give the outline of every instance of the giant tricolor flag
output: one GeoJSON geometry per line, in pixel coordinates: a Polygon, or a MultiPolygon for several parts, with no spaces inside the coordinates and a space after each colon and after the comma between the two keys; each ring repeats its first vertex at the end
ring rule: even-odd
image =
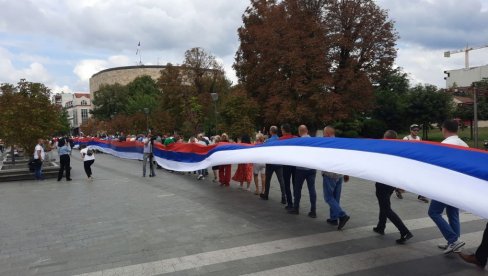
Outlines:
{"type": "MultiPolygon", "coordinates": [[[[177,171],[192,171],[222,164],[257,163],[280,164],[298,166],[339,173],[383,183],[422,195],[471,212],[488,219],[488,152],[437,143],[396,140],[383,140],[336,138],[297,138],[254,145],[224,143],[208,146],[175,143],[166,147],[156,142],[154,149],[155,161],[164,168],[177,171]]],[[[83,139],[78,141],[87,144],[95,149],[121,158],[142,159],[142,142],[120,142],[95,139],[83,139]]]]}

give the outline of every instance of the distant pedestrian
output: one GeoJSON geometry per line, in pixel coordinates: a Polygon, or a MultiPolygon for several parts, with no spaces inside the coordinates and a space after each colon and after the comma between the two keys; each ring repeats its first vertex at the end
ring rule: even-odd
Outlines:
{"type": "MultiPolygon", "coordinates": [[[[260,198],[264,200],[268,200],[269,193],[270,189],[271,180],[274,172],[275,173],[280,186],[281,196],[281,204],[286,204],[287,202],[285,193],[285,189],[283,177],[283,166],[279,164],[266,164],[265,171],[265,186],[264,191],[260,194],[260,198]]],[[[278,126],[271,126],[269,129],[269,133],[271,136],[267,139],[265,143],[270,143],[279,140],[278,133],[278,126]]]]}
{"type": "MultiPolygon", "coordinates": [[[[232,178],[232,180],[233,180],[240,183],[240,189],[244,189],[243,184],[245,181],[247,184],[246,190],[250,192],[250,184],[252,180],[253,174],[253,164],[251,163],[240,163],[242,164],[238,164],[238,167],[232,178]]],[[[247,144],[251,144],[250,137],[246,134],[241,137],[241,143],[247,144]]]]}
{"type": "MultiPolygon", "coordinates": [[[[429,207],[428,214],[435,223],[448,243],[446,244],[441,244],[437,247],[444,249],[444,254],[447,254],[458,251],[461,247],[465,245],[465,242],[459,240],[460,234],[459,209],[441,202],[432,199],[429,207]],[[448,223],[442,216],[445,209],[448,219],[448,223]]],[[[441,143],[467,147],[469,146],[457,136],[458,128],[458,123],[454,120],[446,120],[442,125],[442,133],[445,139],[441,143]]]]}
{"type": "MultiPolygon", "coordinates": [[[[420,129],[419,125],[415,124],[412,124],[410,127],[410,134],[404,137],[403,140],[407,140],[420,141],[422,140],[420,136],[418,134],[420,130],[420,129]]],[[[406,192],[405,191],[401,189],[396,188],[395,191],[396,195],[399,199],[403,199],[402,193],[406,192]]],[[[421,195],[418,195],[418,200],[423,201],[421,202],[429,203],[429,200],[425,197],[421,195]]]]}
{"type": "Polygon", "coordinates": [[[84,161],[84,169],[86,174],[88,178],[88,180],[93,180],[91,167],[95,160],[95,156],[93,150],[86,146],[87,145],[82,145],[82,150],[81,148],[80,153],[84,161]]]}
{"type": "Polygon", "coordinates": [[[65,138],[61,138],[58,142],[58,147],[57,145],[60,162],[60,167],[57,180],[60,182],[63,176],[63,172],[65,171],[66,180],[71,182],[70,173],[70,159],[71,149],[68,143],[65,138]]]}
{"type": "Polygon", "coordinates": [[[42,169],[43,162],[45,159],[45,154],[43,146],[44,142],[44,140],[42,139],[38,139],[38,143],[35,147],[34,156],[33,155],[34,161],[34,166],[35,176],[36,180],[43,180],[42,169]]]}
{"type": "MultiPolygon", "coordinates": [[[[393,192],[395,188],[391,186],[377,182],[375,185],[376,191],[376,196],[378,200],[379,208],[379,218],[377,226],[373,228],[373,231],[379,234],[384,235],[386,226],[387,218],[391,221],[400,232],[400,239],[395,240],[399,244],[404,244],[408,240],[412,238],[413,236],[409,230],[404,224],[401,219],[391,208],[391,204],[390,199],[393,192]]],[[[397,139],[397,133],[392,130],[387,130],[384,135],[384,139],[397,139]]]]}
{"type": "MultiPolygon", "coordinates": [[[[316,171],[317,170],[303,167],[296,167],[295,176],[295,183],[293,192],[294,194],[294,200],[293,209],[288,211],[288,213],[293,214],[299,214],[300,204],[303,184],[306,180],[309,194],[310,202],[311,207],[308,216],[312,218],[316,218],[316,192],[315,185],[316,171]]],[[[304,138],[311,137],[308,133],[308,128],[304,125],[300,125],[298,129],[300,137],[304,138]]]]}
{"type": "MultiPolygon", "coordinates": [[[[231,165],[229,164],[219,165],[219,180],[222,186],[230,187],[231,173],[231,165]]],[[[221,142],[229,142],[229,138],[227,134],[225,133],[224,132],[221,136],[221,142]]]]}
{"type": "MultiPolygon", "coordinates": [[[[214,174],[214,179],[212,180],[214,183],[218,183],[219,182],[218,178],[219,170],[219,166],[212,166],[213,176],[214,174]]],[[[220,137],[221,136],[217,135],[213,137],[212,144],[218,144],[220,141],[220,137]]]]}
{"type": "MultiPolygon", "coordinates": [[[[254,163],[253,166],[253,172],[255,187],[255,195],[257,195],[264,194],[265,184],[265,170],[266,164],[262,163],[254,163]],[[261,191],[260,189],[259,182],[259,178],[261,178],[261,191]]],[[[256,139],[255,144],[263,144],[265,139],[263,134],[259,132],[256,136],[256,139]]]]}
{"type": "MultiPolygon", "coordinates": [[[[295,188],[295,178],[296,166],[284,165],[282,167],[283,176],[283,180],[285,191],[286,200],[287,204],[285,208],[288,211],[293,209],[293,202],[294,204],[293,196],[293,192],[295,188]]],[[[282,135],[278,140],[283,140],[295,138],[298,136],[292,135],[291,127],[290,124],[286,123],[281,125],[281,129],[282,135]]]]}
{"type": "MultiPolygon", "coordinates": [[[[330,208],[330,218],[326,220],[329,224],[338,226],[338,230],[342,230],[343,228],[350,218],[350,216],[342,209],[340,205],[340,201],[342,186],[343,181],[348,182],[350,176],[330,172],[322,171],[323,181],[323,188],[324,198],[326,202],[330,208]]],[[[324,137],[335,138],[335,130],[332,126],[328,126],[324,128],[324,137]]]]}
{"type": "Polygon", "coordinates": [[[149,162],[150,172],[149,177],[153,177],[155,176],[153,160],[153,142],[151,133],[148,133],[146,137],[142,140],[143,144],[143,177],[147,176],[146,175],[146,167],[149,160],[149,162]]]}

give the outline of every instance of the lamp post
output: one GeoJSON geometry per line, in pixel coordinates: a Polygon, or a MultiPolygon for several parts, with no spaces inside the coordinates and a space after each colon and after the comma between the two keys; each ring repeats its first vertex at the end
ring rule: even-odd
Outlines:
{"type": "Polygon", "coordinates": [[[214,92],[210,94],[212,98],[213,103],[214,101],[214,108],[215,124],[215,129],[217,135],[217,122],[218,124],[217,115],[217,107],[218,93],[214,92]]]}
{"type": "Polygon", "coordinates": [[[146,129],[147,133],[149,133],[148,120],[149,109],[148,108],[144,108],[144,112],[146,116],[146,129]]]}

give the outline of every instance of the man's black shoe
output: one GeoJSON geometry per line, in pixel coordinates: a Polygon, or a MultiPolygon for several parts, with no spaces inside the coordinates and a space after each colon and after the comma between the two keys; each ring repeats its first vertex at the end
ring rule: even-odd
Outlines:
{"type": "Polygon", "coordinates": [[[268,196],[264,195],[265,194],[260,194],[260,198],[264,200],[268,200],[268,196]]]}
{"type": "Polygon", "coordinates": [[[315,212],[310,212],[309,211],[308,216],[312,218],[316,218],[317,216],[315,212]]]}
{"type": "Polygon", "coordinates": [[[350,216],[346,215],[342,216],[344,217],[339,218],[338,229],[338,230],[342,230],[343,228],[350,218],[350,216]]]}
{"type": "Polygon", "coordinates": [[[401,238],[396,240],[396,243],[399,244],[405,244],[405,242],[413,237],[413,233],[412,235],[409,231],[407,234],[401,236],[401,238]]]}
{"type": "Polygon", "coordinates": [[[385,234],[384,230],[381,230],[377,227],[373,227],[373,231],[381,235],[385,235],[385,234]]]}
{"type": "Polygon", "coordinates": [[[67,181],[72,181],[72,179],[70,178],[68,178],[67,181]]]}
{"type": "Polygon", "coordinates": [[[330,224],[335,226],[338,225],[338,221],[337,220],[327,219],[326,222],[330,224]]]}
{"type": "Polygon", "coordinates": [[[286,204],[287,202],[286,203],[286,198],[282,197],[281,202],[281,204],[286,204]]]}
{"type": "Polygon", "coordinates": [[[288,205],[284,207],[286,208],[284,209],[289,210],[293,210],[293,206],[290,206],[288,205]]]}
{"type": "Polygon", "coordinates": [[[288,214],[294,214],[298,215],[299,213],[300,212],[296,209],[290,209],[292,210],[288,210],[288,214]]]}

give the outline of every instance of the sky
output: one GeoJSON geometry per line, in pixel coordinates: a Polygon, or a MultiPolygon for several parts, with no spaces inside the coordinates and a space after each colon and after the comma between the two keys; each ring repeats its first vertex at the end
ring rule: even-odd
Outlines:
{"type": "MultiPolygon", "coordinates": [[[[0,83],[17,83],[21,78],[46,84],[54,92],[89,92],[89,78],[98,71],[112,67],[136,65],[140,58],[136,55],[137,43],[141,43],[140,49],[142,64],[149,65],[172,63],[182,64],[185,50],[195,47],[201,47],[212,53],[223,65],[229,79],[236,83],[237,79],[232,68],[236,51],[239,45],[237,30],[242,24],[242,15],[250,0],[43,0],[0,0],[0,83]]],[[[444,70],[464,68],[464,53],[459,53],[444,59],[443,51],[463,49],[467,45],[474,47],[488,45],[488,0],[376,0],[377,4],[387,11],[401,39],[397,40],[398,56],[395,64],[407,72],[412,82],[433,84],[445,88],[444,70]]],[[[470,51],[470,66],[488,65],[488,48],[470,51]]]]}

